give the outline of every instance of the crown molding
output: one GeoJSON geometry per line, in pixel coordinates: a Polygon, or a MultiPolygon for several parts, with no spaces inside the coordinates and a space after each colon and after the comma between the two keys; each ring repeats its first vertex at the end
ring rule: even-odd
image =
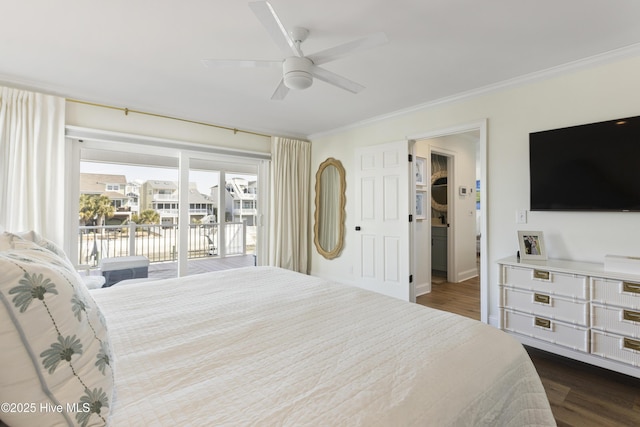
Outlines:
{"type": "Polygon", "coordinates": [[[386,120],[403,116],[414,112],[421,111],[457,102],[470,99],[490,93],[520,86],[547,79],[576,71],[610,63],[640,55],[640,43],[635,44],[560,65],[481,87],[417,105],[360,121],[335,129],[308,135],[307,139],[312,141],[316,139],[351,130],[361,127],[378,123],[386,120]]]}

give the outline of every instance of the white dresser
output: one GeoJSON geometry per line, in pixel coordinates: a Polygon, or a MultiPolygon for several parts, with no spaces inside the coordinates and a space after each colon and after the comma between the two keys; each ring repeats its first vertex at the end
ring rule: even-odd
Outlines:
{"type": "Polygon", "coordinates": [[[511,334],[527,345],[640,378],[640,275],[604,271],[604,264],[556,260],[540,261],[521,261],[513,257],[499,260],[499,290],[500,328],[511,334]]]}

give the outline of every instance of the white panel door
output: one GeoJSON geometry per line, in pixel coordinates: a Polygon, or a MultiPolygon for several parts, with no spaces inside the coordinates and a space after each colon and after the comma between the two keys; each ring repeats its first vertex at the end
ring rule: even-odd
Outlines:
{"type": "Polygon", "coordinates": [[[356,150],[355,161],[356,181],[356,213],[355,224],[356,246],[356,275],[360,287],[409,301],[415,300],[412,284],[409,283],[410,270],[409,177],[409,146],[407,141],[402,141],[360,148],[356,150]]]}

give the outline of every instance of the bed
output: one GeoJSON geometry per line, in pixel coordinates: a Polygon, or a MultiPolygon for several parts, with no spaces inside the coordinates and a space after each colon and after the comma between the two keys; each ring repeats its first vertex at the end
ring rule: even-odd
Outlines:
{"type": "MultiPolygon", "coordinates": [[[[545,392],[529,357],[519,343],[501,331],[480,322],[334,282],[273,267],[251,267],[163,280],[133,283],[88,291],[64,256],[45,242],[20,242],[12,238],[11,249],[0,252],[0,268],[7,272],[0,281],[0,337],[13,341],[12,349],[2,355],[2,401],[12,403],[16,412],[0,412],[0,418],[9,425],[60,425],[167,426],[188,425],[263,426],[300,425],[337,426],[555,425],[545,392]],[[41,334],[27,330],[34,325],[19,318],[50,301],[50,311],[65,287],[72,289],[68,296],[83,301],[83,310],[71,307],[69,319],[57,320],[56,328],[74,328],[85,320],[90,324],[87,342],[67,360],[61,356],[58,367],[73,366],[67,382],[49,380],[52,356],[46,344],[37,342],[41,334]],[[27,298],[14,302],[27,272],[50,278],[58,293],[45,292],[43,299],[33,298],[29,307],[20,312],[27,298]],[[16,380],[17,362],[34,371],[16,380]],[[80,376],[84,379],[81,387],[68,395],[64,389],[78,384],[80,376]],[[17,407],[16,403],[35,404],[34,412],[17,407]],[[64,415],[42,404],[71,409],[64,415]]],[[[55,332],[64,351],[64,337],[83,337],[86,330],[55,332]]],[[[49,314],[41,315],[41,331],[59,314],[49,314]]]]}

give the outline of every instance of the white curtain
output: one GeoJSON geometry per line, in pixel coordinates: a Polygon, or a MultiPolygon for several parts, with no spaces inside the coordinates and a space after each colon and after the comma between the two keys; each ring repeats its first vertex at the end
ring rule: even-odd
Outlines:
{"type": "Polygon", "coordinates": [[[268,264],[308,274],[308,255],[309,193],[311,148],[309,142],[276,137],[272,137],[271,196],[269,222],[269,249],[268,264]]]}
{"type": "Polygon", "coordinates": [[[64,135],[65,103],[63,98],[0,86],[0,227],[12,232],[34,230],[60,246],[64,244],[65,166],[65,139],[64,135]]]}

